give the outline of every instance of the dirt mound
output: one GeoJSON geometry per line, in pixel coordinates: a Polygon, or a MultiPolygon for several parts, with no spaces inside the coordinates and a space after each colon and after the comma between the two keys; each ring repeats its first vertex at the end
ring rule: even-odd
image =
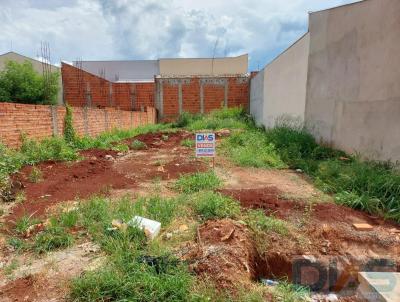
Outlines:
{"type": "Polygon", "coordinates": [[[37,287],[41,285],[36,282],[36,278],[30,275],[23,278],[17,279],[0,288],[0,300],[5,302],[12,301],[20,302],[25,301],[36,301],[38,298],[37,287]]]}
{"type": "Polygon", "coordinates": [[[115,164],[116,170],[128,176],[138,182],[142,182],[151,181],[155,179],[169,180],[178,178],[182,175],[190,173],[203,172],[207,170],[208,166],[203,161],[197,160],[193,160],[188,158],[176,157],[172,154],[172,160],[165,162],[159,161],[147,152],[140,155],[133,154],[135,155],[130,158],[125,158],[115,164]]]}
{"type": "Polygon", "coordinates": [[[247,208],[256,209],[260,209],[264,210],[268,214],[275,214],[277,217],[284,218],[289,214],[296,208],[304,208],[306,203],[300,203],[293,201],[287,200],[283,200],[279,198],[280,191],[274,187],[264,187],[266,188],[248,189],[224,189],[218,190],[223,194],[231,197],[239,201],[243,207],[247,208]]]}
{"type": "Polygon", "coordinates": [[[243,225],[231,220],[225,219],[226,220],[209,221],[198,228],[197,248],[188,258],[192,263],[191,267],[198,274],[207,276],[213,279],[220,288],[234,288],[241,284],[245,285],[255,278],[257,269],[257,262],[258,258],[254,243],[251,238],[247,230],[243,225]]]}
{"type": "Polygon", "coordinates": [[[280,235],[272,231],[265,234],[263,245],[258,245],[258,252],[262,260],[258,266],[258,275],[270,278],[293,277],[300,278],[303,284],[313,284],[318,276],[315,272],[302,273],[302,277],[294,274],[295,265],[303,262],[316,263],[321,266],[322,270],[329,272],[333,263],[338,276],[337,280],[331,281],[332,289],[339,291],[346,287],[351,282],[356,283],[357,272],[368,267],[376,261],[380,266],[379,270],[400,271],[400,228],[396,224],[377,217],[372,217],[364,212],[358,211],[329,202],[313,203],[308,203],[304,201],[288,200],[280,198],[281,192],[274,187],[266,187],[257,189],[221,190],[222,193],[238,200],[243,207],[264,210],[267,215],[273,215],[287,222],[289,230],[288,235],[280,235]],[[355,230],[352,223],[370,223],[373,227],[373,231],[363,232],[355,230]]]}
{"type": "Polygon", "coordinates": [[[41,180],[37,183],[33,183],[28,179],[33,167],[29,166],[24,167],[21,171],[13,176],[13,180],[21,182],[24,187],[26,201],[15,206],[11,215],[6,218],[7,222],[15,221],[24,215],[32,215],[36,217],[42,216],[48,208],[59,202],[88,197],[96,193],[105,192],[110,188],[117,189],[122,189],[136,186],[135,182],[112,168],[112,160],[108,159],[106,155],[116,157],[116,152],[112,151],[98,150],[95,149],[82,152],[86,159],[76,162],[57,162],[51,161],[40,163],[35,167],[41,171],[41,180]]]}
{"type": "Polygon", "coordinates": [[[184,131],[180,131],[175,133],[150,133],[138,136],[128,141],[128,144],[134,140],[139,140],[143,142],[147,145],[147,149],[133,151],[116,162],[114,166],[117,171],[126,175],[139,183],[153,181],[154,179],[169,180],[179,178],[181,175],[190,173],[203,172],[209,168],[205,162],[193,157],[194,153],[194,149],[181,146],[181,141],[186,138],[195,138],[192,133],[184,131]]]}
{"type": "Polygon", "coordinates": [[[147,148],[153,148],[158,149],[169,148],[173,146],[179,146],[182,140],[185,139],[190,138],[194,139],[194,134],[186,131],[179,131],[175,132],[164,132],[150,133],[139,135],[131,139],[124,141],[130,146],[133,141],[138,140],[146,144],[147,148]]]}

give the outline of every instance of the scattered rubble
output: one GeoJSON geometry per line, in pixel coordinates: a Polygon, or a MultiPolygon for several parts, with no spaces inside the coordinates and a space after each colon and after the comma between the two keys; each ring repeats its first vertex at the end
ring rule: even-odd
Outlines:
{"type": "Polygon", "coordinates": [[[241,224],[229,219],[208,221],[198,228],[197,243],[190,252],[182,257],[191,263],[191,268],[197,273],[211,278],[222,288],[233,288],[241,284],[248,285],[251,281],[256,279],[257,273],[257,265],[258,255],[253,241],[247,229],[241,224]],[[230,241],[225,239],[230,237],[230,241]]]}

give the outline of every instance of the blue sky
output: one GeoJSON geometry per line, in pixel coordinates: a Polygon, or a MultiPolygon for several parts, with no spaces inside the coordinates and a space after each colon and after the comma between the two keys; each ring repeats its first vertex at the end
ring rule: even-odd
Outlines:
{"type": "Polygon", "coordinates": [[[31,57],[40,56],[40,42],[44,41],[49,43],[51,52],[51,62],[56,63],[62,60],[71,61],[81,58],[85,60],[150,59],[169,57],[212,57],[215,49],[215,56],[234,56],[249,52],[250,60],[250,70],[261,68],[306,32],[308,27],[308,12],[324,9],[358,1],[354,0],[186,0],[113,0],[0,0],[0,53],[12,50],[31,57]]]}

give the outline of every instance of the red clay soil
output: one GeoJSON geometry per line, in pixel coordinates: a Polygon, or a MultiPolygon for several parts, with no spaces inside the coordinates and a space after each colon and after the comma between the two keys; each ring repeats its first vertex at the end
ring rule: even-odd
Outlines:
{"type": "Polygon", "coordinates": [[[93,149],[80,152],[85,159],[77,162],[57,162],[53,161],[43,162],[35,166],[42,172],[42,180],[36,184],[29,181],[29,176],[32,170],[32,166],[27,166],[12,176],[13,183],[20,184],[24,189],[26,201],[13,207],[12,212],[6,219],[6,224],[11,227],[15,221],[25,215],[36,217],[43,217],[47,209],[58,203],[73,200],[77,198],[86,198],[97,193],[106,193],[111,189],[128,189],[137,187],[139,182],[151,180],[158,178],[165,180],[178,178],[182,174],[198,172],[207,170],[207,165],[199,160],[189,160],[186,155],[194,150],[180,146],[182,140],[193,136],[193,134],[183,131],[173,133],[149,133],[124,141],[129,143],[137,139],[147,144],[148,148],[137,153],[144,153],[131,159],[117,161],[105,159],[107,154],[117,158],[117,151],[93,149]],[[150,154],[159,151],[155,149],[166,149],[168,157],[173,158],[161,167],[156,165],[150,154]]]}
{"type": "MultiPolygon", "coordinates": [[[[379,258],[388,259],[394,262],[394,266],[390,267],[388,271],[400,271],[400,229],[399,225],[378,217],[373,217],[363,212],[329,202],[325,202],[310,204],[303,201],[286,200],[280,198],[281,192],[274,187],[268,187],[259,189],[219,190],[224,194],[238,200],[243,207],[264,210],[267,215],[273,215],[291,223],[294,227],[286,237],[269,231],[264,239],[266,245],[263,249],[257,248],[262,261],[258,265],[258,275],[270,278],[292,277],[293,262],[297,259],[304,259],[304,255],[314,256],[323,267],[328,267],[331,260],[337,261],[337,266],[339,279],[335,285],[334,290],[341,290],[347,283],[356,279],[358,270],[370,260],[379,258]],[[353,223],[369,223],[375,228],[371,231],[365,232],[354,230],[353,223]]],[[[313,282],[304,278],[305,283],[312,284],[313,282]]],[[[312,278],[316,274],[305,274],[312,278]]]]}
{"type": "MultiPolygon", "coordinates": [[[[282,192],[275,187],[264,187],[266,188],[250,189],[241,189],[237,190],[225,189],[219,190],[223,194],[232,197],[240,202],[243,207],[254,209],[262,209],[268,214],[273,214],[279,218],[286,219],[295,214],[303,212],[310,206],[309,202],[294,200],[281,199],[282,192]]],[[[322,222],[336,222],[339,220],[342,222],[352,223],[356,220],[361,220],[373,225],[380,225],[389,228],[395,228],[400,226],[395,223],[376,216],[369,215],[368,213],[356,210],[330,202],[321,202],[312,205],[312,216],[322,222]]]]}
{"type": "Polygon", "coordinates": [[[105,159],[106,155],[116,156],[116,152],[112,151],[100,150],[93,149],[82,152],[86,159],[76,162],[71,163],[50,161],[41,163],[36,166],[42,173],[42,180],[37,183],[32,183],[28,178],[33,167],[28,166],[24,167],[20,172],[13,175],[13,181],[18,181],[22,183],[25,188],[26,201],[13,207],[13,213],[6,218],[6,222],[12,222],[25,215],[32,215],[35,217],[41,217],[46,211],[50,207],[60,202],[72,200],[76,198],[85,198],[100,192],[106,192],[109,188],[118,189],[122,189],[135,187],[135,182],[112,168],[112,161],[105,159]]]}
{"type": "Polygon", "coordinates": [[[182,175],[190,173],[203,172],[208,169],[207,165],[203,162],[199,160],[189,160],[185,158],[175,158],[164,165],[156,165],[147,154],[145,154],[132,160],[123,160],[115,164],[116,170],[134,179],[136,182],[149,181],[156,179],[166,180],[177,179],[182,175]]]}
{"type": "Polygon", "coordinates": [[[28,277],[21,278],[10,282],[4,286],[0,288],[0,301],[13,301],[17,302],[28,301],[34,301],[38,298],[36,282],[35,278],[32,276],[26,276],[28,277]]]}
{"type": "Polygon", "coordinates": [[[164,132],[150,133],[139,135],[131,139],[124,141],[130,146],[133,141],[137,140],[145,143],[148,148],[162,149],[174,147],[179,146],[182,140],[188,138],[195,139],[194,134],[186,131],[179,131],[175,132],[164,132]]]}
{"type": "Polygon", "coordinates": [[[116,170],[132,178],[139,183],[144,182],[151,181],[155,179],[167,180],[176,179],[182,175],[190,173],[203,172],[209,168],[205,162],[197,159],[190,158],[190,154],[194,154],[194,149],[181,146],[181,141],[188,138],[194,139],[193,133],[182,131],[173,133],[150,133],[138,136],[125,142],[130,145],[133,140],[138,140],[147,144],[147,149],[137,152],[133,151],[133,157],[122,158],[121,160],[116,162],[114,166],[116,170]],[[155,159],[161,156],[160,160],[155,159]]]}
{"type": "Polygon", "coordinates": [[[187,258],[191,263],[191,267],[197,274],[210,277],[215,281],[219,288],[226,289],[231,289],[243,285],[249,284],[256,277],[257,251],[248,231],[244,226],[234,221],[225,218],[224,220],[208,221],[198,228],[197,246],[187,258]]]}

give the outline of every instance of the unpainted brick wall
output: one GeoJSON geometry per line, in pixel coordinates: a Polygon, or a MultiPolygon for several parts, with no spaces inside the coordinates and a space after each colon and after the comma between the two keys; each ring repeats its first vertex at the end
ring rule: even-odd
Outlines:
{"type": "MultiPolygon", "coordinates": [[[[64,106],[33,105],[27,104],[5,103],[0,103],[0,142],[10,147],[19,147],[21,144],[21,135],[24,134],[29,138],[38,140],[55,135],[62,135],[64,130],[64,121],[66,110],[64,106]]],[[[131,129],[143,125],[156,123],[156,110],[152,107],[146,107],[144,112],[118,110],[114,108],[108,108],[100,109],[80,107],[72,107],[73,113],[73,125],[77,133],[80,135],[96,136],[103,132],[111,130],[115,128],[124,129],[131,129]]]]}
{"type": "Polygon", "coordinates": [[[249,77],[245,76],[234,76],[230,77],[214,77],[201,78],[197,77],[183,78],[156,78],[156,106],[159,112],[159,119],[163,121],[170,121],[176,119],[181,112],[200,113],[206,113],[225,106],[230,107],[242,107],[247,110],[249,102],[249,77]]]}
{"type": "Polygon", "coordinates": [[[154,107],[155,83],[113,83],[109,81],[68,64],[62,63],[62,74],[64,97],[64,101],[70,105],[84,107],[85,105],[98,108],[113,107],[123,110],[141,110],[146,107],[154,107]]]}

